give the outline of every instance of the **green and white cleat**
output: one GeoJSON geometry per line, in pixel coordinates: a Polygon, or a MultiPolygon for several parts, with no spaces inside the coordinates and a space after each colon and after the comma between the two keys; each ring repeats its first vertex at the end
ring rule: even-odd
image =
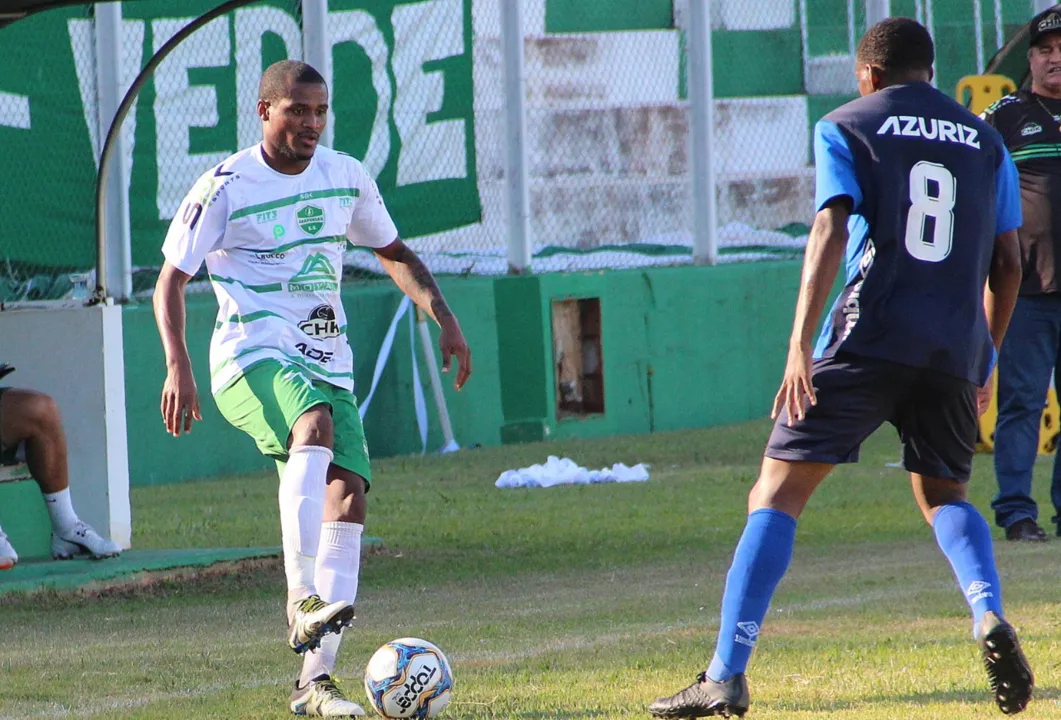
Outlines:
{"type": "Polygon", "coordinates": [[[297,680],[290,701],[290,708],[293,714],[301,716],[326,717],[363,717],[366,713],[361,706],[347,698],[329,675],[325,674],[317,677],[303,688],[299,688],[297,680]]]}
{"type": "Polygon", "coordinates": [[[340,601],[326,604],[318,595],[314,594],[299,601],[294,605],[290,620],[289,645],[296,653],[301,654],[319,647],[323,636],[332,633],[339,633],[354,621],[354,607],[347,601],[340,601]]]}

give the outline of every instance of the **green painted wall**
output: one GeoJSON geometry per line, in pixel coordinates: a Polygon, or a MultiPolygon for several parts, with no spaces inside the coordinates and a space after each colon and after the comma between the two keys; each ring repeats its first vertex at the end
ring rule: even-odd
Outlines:
{"type": "Polygon", "coordinates": [[[502,439],[508,441],[554,437],[584,437],[671,430],[741,421],[766,415],[783,366],[799,278],[799,263],[785,262],[617,271],[498,280],[518,288],[495,291],[498,321],[511,327],[498,332],[509,341],[500,343],[503,421],[502,439]],[[551,337],[551,306],[558,299],[600,297],[602,322],[605,407],[603,415],[557,420],[551,337]],[[545,345],[533,342],[536,337],[548,338],[545,345]]]}
{"type": "Polygon", "coordinates": [[[31,481],[0,484],[0,524],[22,560],[33,558],[50,558],[50,543],[51,523],[37,484],[31,481]]]}
{"type": "MultiPolygon", "coordinates": [[[[464,448],[551,437],[585,437],[669,430],[729,423],[765,416],[781,375],[800,272],[799,261],[703,267],[681,267],[498,278],[444,278],[440,282],[473,350],[473,377],[460,394],[452,389],[452,376],[445,376],[447,401],[457,440],[464,448]],[[605,396],[605,414],[584,419],[556,420],[551,319],[552,301],[573,297],[599,297],[601,302],[605,396]]],[[[127,409],[131,479],[134,486],[249,472],[270,467],[246,437],[226,424],[208,394],[200,399],[204,419],[188,437],[167,437],[159,416],[159,395],[164,376],[163,357],[150,305],[130,306],[124,316],[127,409]]],[[[408,319],[401,322],[393,352],[366,418],[366,433],[373,456],[420,452],[413,405],[408,319]]],[[[391,284],[380,282],[351,288],[343,293],[356,360],[356,394],[362,398],[369,389],[378,349],[401,297],[391,284]]],[[[200,389],[207,388],[208,344],[217,307],[211,295],[192,295],[188,303],[188,340],[200,389]]],[[[431,415],[430,452],[442,444],[424,366],[420,367],[431,415]]]]}

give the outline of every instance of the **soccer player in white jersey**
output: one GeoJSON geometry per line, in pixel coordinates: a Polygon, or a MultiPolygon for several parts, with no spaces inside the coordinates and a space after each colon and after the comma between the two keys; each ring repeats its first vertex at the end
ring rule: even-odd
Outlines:
{"type": "Polygon", "coordinates": [[[439,324],[444,372],[457,357],[456,389],[461,389],[471,373],[470,353],[458,322],[424,263],[400,239],[374,181],[358,160],[317,144],[328,114],[328,89],[320,73],[302,62],[286,61],[272,65],[262,74],[257,111],[262,120],[263,142],[233,155],[203,175],[181,204],[163,245],[165,260],[155,291],[154,308],[168,364],[160,409],[168,431],[175,436],[191,430],[193,420],[201,420],[198,396],[185,339],[185,286],[205,262],[220,308],[210,350],[211,390],[220,411],[231,424],[249,434],[263,454],[276,460],[280,476],[279,499],[284,560],[288,589],[289,646],[305,658],[289,702],[292,713],[326,717],[360,716],[365,712],[341,693],[331,676],[343,628],[351,623],[358,582],[361,538],[371,477],[368,452],[353,390],[353,356],[346,337],[347,322],[340,296],[342,256],[348,243],[371,247],[399,288],[439,324]]]}

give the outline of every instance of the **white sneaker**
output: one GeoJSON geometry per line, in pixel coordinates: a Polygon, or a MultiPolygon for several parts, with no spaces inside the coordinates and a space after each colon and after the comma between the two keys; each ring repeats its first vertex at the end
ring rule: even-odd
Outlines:
{"type": "Polygon", "coordinates": [[[113,557],[121,554],[121,548],[117,543],[105,539],[85,523],[79,521],[72,529],[61,534],[53,531],[51,542],[51,551],[53,559],[61,560],[70,559],[77,556],[86,555],[94,559],[113,557]]]}
{"type": "Polygon", "coordinates": [[[299,688],[297,681],[291,696],[290,703],[291,712],[296,715],[300,715],[320,717],[360,717],[366,714],[361,706],[347,698],[337,686],[330,676],[325,674],[317,677],[303,688],[299,688]]]}
{"type": "Polygon", "coordinates": [[[11,544],[7,536],[0,529],[0,570],[7,570],[12,568],[18,561],[18,556],[15,550],[11,544]]]}

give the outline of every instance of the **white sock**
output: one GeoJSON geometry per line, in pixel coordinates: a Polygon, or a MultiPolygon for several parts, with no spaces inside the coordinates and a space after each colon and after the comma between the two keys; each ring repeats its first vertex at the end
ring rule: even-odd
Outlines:
{"type": "MultiPolygon", "coordinates": [[[[316,561],[315,573],[316,587],[322,599],[326,602],[345,600],[354,603],[357,595],[363,524],[340,522],[323,522],[319,550],[316,561]]],[[[321,647],[305,655],[301,680],[303,686],[315,677],[324,674],[332,675],[341,639],[341,634],[329,634],[322,639],[321,647]]]]}
{"type": "Polygon", "coordinates": [[[284,562],[290,601],[314,594],[314,568],[320,536],[328,466],[333,458],[332,450],[322,446],[298,446],[292,449],[279,484],[279,501],[284,562]]]}
{"type": "Polygon", "coordinates": [[[80,521],[72,505],[70,490],[67,488],[59,492],[47,494],[42,493],[51,521],[53,529],[59,535],[70,532],[80,521]]]}

